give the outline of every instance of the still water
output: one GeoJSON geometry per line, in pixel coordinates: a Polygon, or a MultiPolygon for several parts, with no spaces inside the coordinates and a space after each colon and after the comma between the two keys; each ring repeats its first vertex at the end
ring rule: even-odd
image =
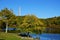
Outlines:
{"type": "Polygon", "coordinates": [[[60,40],[60,34],[37,34],[39,35],[35,34],[31,34],[33,38],[37,38],[36,37],[40,38],[40,40],[60,40]]]}

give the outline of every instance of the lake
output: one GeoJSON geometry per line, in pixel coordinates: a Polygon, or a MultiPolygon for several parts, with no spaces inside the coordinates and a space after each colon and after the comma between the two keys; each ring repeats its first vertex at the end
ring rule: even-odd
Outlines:
{"type": "Polygon", "coordinates": [[[60,40],[60,34],[41,34],[35,35],[37,34],[31,34],[32,37],[35,38],[38,36],[40,39],[41,40],[60,40]]]}

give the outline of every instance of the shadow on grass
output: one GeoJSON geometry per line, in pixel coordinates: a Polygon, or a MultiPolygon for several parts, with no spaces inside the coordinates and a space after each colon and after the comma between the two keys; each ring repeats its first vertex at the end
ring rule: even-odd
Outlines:
{"type": "Polygon", "coordinates": [[[0,39],[1,40],[6,40],[4,39],[0,39]]]}

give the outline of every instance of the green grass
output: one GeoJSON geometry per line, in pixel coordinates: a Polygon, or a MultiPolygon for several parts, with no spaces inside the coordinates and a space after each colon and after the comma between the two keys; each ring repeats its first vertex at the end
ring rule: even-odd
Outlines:
{"type": "Polygon", "coordinates": [[[34,40],[33,38],[27,37],[23,37],[17,35],[19,34],[12,33],[8,33],[0,32],[0,40],[34,40]]]}
{"type": "Polygon", "coordinates": [[[20,38],[21,37],[16,34],[12,33],[8,33],[0,32],[0,40],[23,40],[20,38]]]}

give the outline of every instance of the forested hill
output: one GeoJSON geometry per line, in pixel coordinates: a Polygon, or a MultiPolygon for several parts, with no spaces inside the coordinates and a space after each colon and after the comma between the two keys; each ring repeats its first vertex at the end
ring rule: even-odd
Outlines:
{"type": "Polygon", "coordinates": [[[55,17],[43,19],[40,19],[44,21],[42,22],[44,22],[46,26],[53,27],[51,26],[56,27],[56,26],[59,27],[60,23],[60,16],[56,17],[55,17]]]}
{"type": "Polygon", "coordinates": [[[18,16],[15,15],[12,10],[7,9],[9,8],[5,8],[1,10],[0,13],[0,29],[5,28],[6,27],[6,23],[8,23],[8,27],[11,27],[16,28],[20,30],[20,32],[26,32],[30,31],[28,32],[39,33],[45,33],[43,32],[50,33],[60,33],[60,16],[56,17],[55,17],[44,19],[39,18],[34,15],[30,15],[18,16]]]}
{"type": "Polygon", "coordinates": [[[60,33],[60,16],[56,17],[47,18],[47,19],[40,19],[43,20],[45,27],[47,27],[48,28],[48,32],[52,32],[52,33],[60,33]],[[50,29],[49,29],[50,28],[50,29]]]}

